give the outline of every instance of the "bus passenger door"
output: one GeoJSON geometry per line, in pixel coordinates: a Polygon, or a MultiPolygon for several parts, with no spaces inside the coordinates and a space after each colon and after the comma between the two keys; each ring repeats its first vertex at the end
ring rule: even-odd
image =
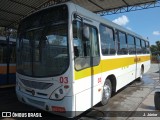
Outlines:
{"type": "Polygon", "coordinates": [[[140,77],[141,73],[141,64],[138,62],[140,62],[140,58],[138,54],[141,54],[141,40],[138,38],[135,39],[136,47],[136,56],[135,60],[136,66],[136,78],[140,77]]]}
{"type": "MultiPolygon", "coordinates": [[[[99,98],[97,93],[99,92],[100,93],[98,90],[98,84],[101,84],[98,82],[101,82],[101,68],[99,63],[100,63],[99,43],[98,42],[98,31],[96,27],[83,23],[83,26],[82,23],[78,21],[74,21],[73,24],[73,35],[74,47],[75,73],[75,77],[76,83],[78,83],[79,84],[75,86],[80,86],[82,87],[78,89],[79,94],[76,95],[76,111],[82,111],[90,108],[97,103],[98,103],[100,98],[99,98]],[[85,107],[84,105],[85,102],[85,107]]],[[[100,94],[99,94],[100,97],[102,95],[100,94]]]]}
{"type": "Polygon", "coordinates": [[[98,31],[96,27],[92,26],[87,26],[89,29],[89,37],[88,41],[90,45],[91,46],[86,47],[90,52],[90,63],[91,69],[90,67],[91,72],[90,70],[91,82],[91,107],[93,106],[101,100],[101,91],[98,90],[101,89],[101,85],[102,81],[101,77],[101,73],[100,58],[99,46],[98,37],[98,31]]]}

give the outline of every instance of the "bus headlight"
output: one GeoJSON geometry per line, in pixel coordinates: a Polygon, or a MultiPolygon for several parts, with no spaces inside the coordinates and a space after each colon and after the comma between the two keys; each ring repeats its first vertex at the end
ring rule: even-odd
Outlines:
{"type": "Polygon", "coordinates": [[[66,88],[66,84],[65,86],[62,86],[57,89],[54,91],[52,93],[50,97],[50,99],[55,100],[59,100],[63,99],[68,92],[69,88],[70,88],[68,84],[66,88]]]}
{"type": "Polygon", "coordinates": [[[25,87],[21,81],[20,78],[16,77],[16,89],[20,91],[24,91],[23,90],[25,87]]]}
{"type": "Polygon", "coordinates": [[[16,80],[16,88],[19,90],[21,90],[21,85],[22,87],[21,82],[20,84],[18,77],[16,80]]]}

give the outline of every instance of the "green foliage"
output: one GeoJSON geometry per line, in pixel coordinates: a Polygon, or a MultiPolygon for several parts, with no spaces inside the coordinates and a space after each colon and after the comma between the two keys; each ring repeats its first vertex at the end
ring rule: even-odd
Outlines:
{"type": "Polygon", "coordinates": [[[157,55],[159,54],[160,56],[160,41],[156,41],[156,45],[152,45],[151,44],[150,49],[152,53],[152,60],[151,58],[152,63],[157,63],[158,62],[157,55]]]}
{"type": "Polygon", "coordinates": [[[155,45],[151,45],[150,48],[151,52],[153,53],[157,51],[157,46],[155,45]]]}
{"type": "Polygon", "coordinates": [[[157,63],[158,61],[157,60],[157,56],[153,55],[152,54],[151,61],[153,63],[157,63]]]}
{"type": "Polygon", "coordinates": [[[159,51],[160,51],[160,41],[156,41],[156,45],[152,45],[151,44],[150,49],[152,53],[159,51]]]}
{"type": "Polygon", "coordinates": [[[157,51],[160,51],[160,41],[156,41],[157,49],[157,51]]]}

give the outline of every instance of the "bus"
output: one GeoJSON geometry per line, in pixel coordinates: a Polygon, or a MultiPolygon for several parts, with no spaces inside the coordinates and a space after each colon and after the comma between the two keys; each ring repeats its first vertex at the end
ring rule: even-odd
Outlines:
{"type": "Polygon", "coordinates": [[[2,87],[6,87],[11,85],[15,85],[16,81],[16,39],[10,38],[9,45],[7,45],[6,37],[2,36],[0,36],[0,88],[2,87]],[[8,63],[8,69],[7,66],[7,60],[9,60],[8,63]]]}
{"type": "Polygon", "coordinates": [[[137,78],[142,79],[142,75],[147,72],[150,66],[150,60],[149,41],[141,36],[95,14],[71,2],[66,2],[66,3],[54,5],[40,10],[28,16],[21,21],[18,29],[17,48],[17,61],[16,84],[16,91],[19,101],[24,103],[55,114],[71,118],[76,116],[89,109],[98,103],[105,105],[111,96],[113,94],[137,78]]]}

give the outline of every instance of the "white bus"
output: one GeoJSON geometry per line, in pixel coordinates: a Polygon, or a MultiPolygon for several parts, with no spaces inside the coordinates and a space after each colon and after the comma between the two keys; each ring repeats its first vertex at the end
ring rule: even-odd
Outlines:
{"type": "Polygon", "coordinates": [[[97,15],[75,4],[69,2],[46,8],[36,12],[22,20],[19,26],[17,42],[17,71],[16,78],[17,82],[16,87],[17,98],[22,102],[53,113],[56,114],[68,117],[74,117],[85,111],[100,102],[102,105],[106,105],[111,95],[137,78],[142,78],[143,73],[147,72],[150,66],[150,61],[149,42],[145,39],[138,35],[97,15]]]}

